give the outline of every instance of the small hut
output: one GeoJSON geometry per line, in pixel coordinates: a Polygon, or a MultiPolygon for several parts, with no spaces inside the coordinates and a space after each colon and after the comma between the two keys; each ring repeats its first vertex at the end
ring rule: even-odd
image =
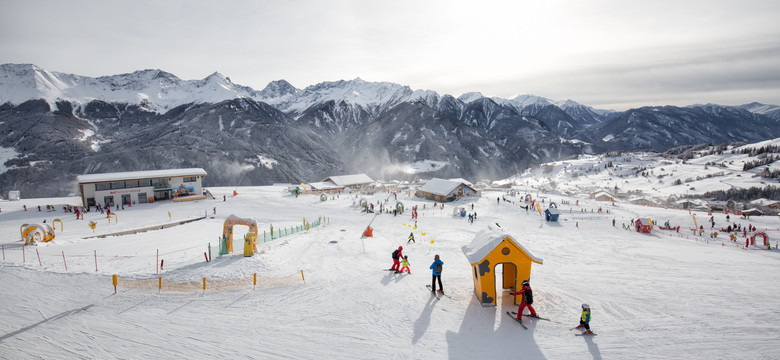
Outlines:
{"type": "Polygon", "coordinates": [[[557,203],[551,202],[549,207],[545,211],[545,217],[546,221],[557,222],[560,212],[557,207],[557,203]]]}
{"type": "Polygon", "coordinates": [[[635,222],[636,230],[637,232],[646,233],[650,233],[652,230],[652,223],[651,219],[648,218],[643,224],[642,219],[637,219],[635,222]]]}
{"type": "Polygon", "coordinates": [[[491,227],[476,234],[471,243],[462,247],[463,252],[472,266],[475,291],[478,301],[484,306],[496,306],[496,280],[495,269],[498,265],[503,265],[503,278],[501,283],[503,289],[519,289],[522,281],[530,279],[531,263],[543,264],[543,259],[534,256],[513,238],[502,230],[491,227]]]}

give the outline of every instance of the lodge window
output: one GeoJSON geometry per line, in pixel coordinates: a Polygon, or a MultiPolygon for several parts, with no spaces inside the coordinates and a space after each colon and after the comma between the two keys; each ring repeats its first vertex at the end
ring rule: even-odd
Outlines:
{"type": "Polygon", "coordinates": [[[111,184],[109,183],[96,183],[95,186],[96,191],[100,191],[109,190],[111,189],[111,184]]]}
{"type": "Polygon", "coordinates": [[[125,181],[125,188],[134,188],[138,187],[138,182],[137,180],[133,180],[131,181],[125,181]]]}
{"type": "Polygon", "coordinates": [[[121,189],[125,188],[125,183],[123,182],[114,182],[112,183],[111,184],[111,189],[121,189]]]}
{"type": "Polygon", "coordinates": [[[183,182],[194,182],[196,181],[196,177],[183,177],[183,182]]]}
{"type": "Polygon", "coordinates": [[[139,180],[138,182],[138,186],[141,187],[147,187],[152,186],[151,178],[146,180],[139,180]]]}

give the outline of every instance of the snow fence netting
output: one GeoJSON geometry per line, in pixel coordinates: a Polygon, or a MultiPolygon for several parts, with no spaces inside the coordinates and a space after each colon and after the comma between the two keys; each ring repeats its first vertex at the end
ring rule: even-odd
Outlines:
{"type": "Polygon", "coordinates": [[[116,286],[126,288],[146,290],[175,291],[219,290],[230,290],[253,286],[266,288],[287,286],[302,283],[304,279],[302,271],[290,275],[281,277],[268,277],[255,274],[245,277],[229,279],[203,279],[191,281],[178,281],[168,280],[162,277],[147,279],[135,279],[116,277],[116,286]]]}

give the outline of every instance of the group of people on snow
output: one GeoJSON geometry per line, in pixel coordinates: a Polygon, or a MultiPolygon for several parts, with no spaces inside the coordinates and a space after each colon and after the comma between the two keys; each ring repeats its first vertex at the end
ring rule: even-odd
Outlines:
{"type": "MultiPolygon", "coordinates": [[[[524,280],[521,285],[522,287],[518,290],[509,294],[515,296],[521,296],[521,302],[517,311],[517,320],[522,321],[523,312],[527,307],[530,313],[528,317],[539,318],[535,310],[532,305],[533,303],[533,292],[529,280],[524,280]]],[[[432,272],[432,282],[430,288],[433,295],[440,293],[444,293],[441,277],[444,263],[438,254],[435,254],[433,263],[428,267],[432,272]]],[[[405,271],[410,274],[408,256],[403,254],[403,247],[400,246],[392,252],[393,264],[389,270],[401,273],[405,271]]],[[[586,331],[582,334],[593,334],[589,325],[591,318],[590,306],[586,304],[582,304],[582,311],[579,325],[574,329],[584,328],[586,331]]],[[[413,239],[413,234],[410,234],[410,239],[413,239]]]]}
{"type": "MultiPolygon", "coordinates": [[[[444,262],[441,260],[439,254],[435,255],[433,262],[428,269],[432,270],[432,279],[431,290],[434,295],[437,291],[436,285],[438,282],[439,293],[444,293],[441,277],[444,262]]],[[[405,271],[410,274],[411,274],[409,266],[408,256],[403,254],[403,247],[399,246],[392,254],[393,264],[389,270],[397,273],[401,273],[405,271]]],[[[410,238],[413,239],[413,234],[410,234],[410,238]]]]}

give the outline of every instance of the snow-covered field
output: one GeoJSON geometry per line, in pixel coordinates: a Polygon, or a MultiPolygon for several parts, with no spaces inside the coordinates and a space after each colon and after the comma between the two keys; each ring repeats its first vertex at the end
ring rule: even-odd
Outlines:
{"type": "MultiPolygon", "coordinates": [[[[768,229],[773,249],[753,247],[744,250],[744,238],[735,244],[721,234],[717,239],[692,236],[693,217],[686,211],[596,202],[583,197],[536,194],[532,196],[560,203],[561,219],[558,223],[542,222],[538,213],[521,209],[520,197],[485,190],[480,198],[431,209],[433,202],[397,195],[407,208],[420,205],[416,230],[408,212],[402,216],[378,215],[373,222],[374,238],[361,238],[361,234],[374,215],[359,212],[355,195],[342,195],[324,202],[314,195],[291,196],[281,187],[239,187],[235,198],[231,188],[209,188],[218,199],[184,203],[158,202],[117,211],[117,223],[91,211],[82,221],[70,213],[37,211],[37,205],[77,203],[77,198],[0,200],[0,242],[4,250],[0,271],[0,358],[15,359],[40,358],[140,358],[450,359],[643,359],[652,358],[703,359],[768,359],[780,357],[780,253],[775,247],[780,237],[778,217],[731,218],[731,222],[768,229]],[[545,264],[532,266],[535,311],[552,321],[525,319],[527,331],[504,313],[518,309],[505,290],[496,307],[482,307],[474,296],[471,268],[460,249],[481,230],[496,222],[545,264]],[[161,276],[171,280],[230,279],[254,274],[278,278],[303,271],[306,280],[283,286],[183,292],[113,288],[111,274],[138,279],[155,279],[157,250],[166,264],[161,276]],[[325,225],[259,245],[260,253],[248,259],[241,255],[243,228],[236,227],[235,253],[206,263],[202,253],[221,236],[224,219],[230,214],[257,220],[261,231],[300,225],[304,219],[329,218],[325,225]],[[61,219],[54,242],[25,248],[24,262],[19,230],[22,223],[50,222],[61,219]],[[449,296],[437,300],[426,291],[434,253],[445,262],[443,281],[449,296]],[[204,216],[208,218],[171,228],[122,236],[95,238],[87,222],[97,221],[96,234],[118,232],[204,216]],[[640,234],[621,227],[640,217],[682,226],[680,233],[656,230],[651,234],[640,234]],[[391,251],[402,244],[411,264],[411,274],[389,273],[391,251]],[[582,302],[591,304],[593,337],[574,336],[582,302]],[[453,215],[453,207],[474,205],[478,216],[474,224],[453,215]],[[418,242],[406,244],[411,230],[418,242]]],[[[365,198],[395,206],[392,194],[379,192],[365,198]]],[[[709,227],[707,213],[695,213],[698,223],[709,227]]],[[[724,214],[715,214],[716,228],[727,225],[724,214]]]]}

